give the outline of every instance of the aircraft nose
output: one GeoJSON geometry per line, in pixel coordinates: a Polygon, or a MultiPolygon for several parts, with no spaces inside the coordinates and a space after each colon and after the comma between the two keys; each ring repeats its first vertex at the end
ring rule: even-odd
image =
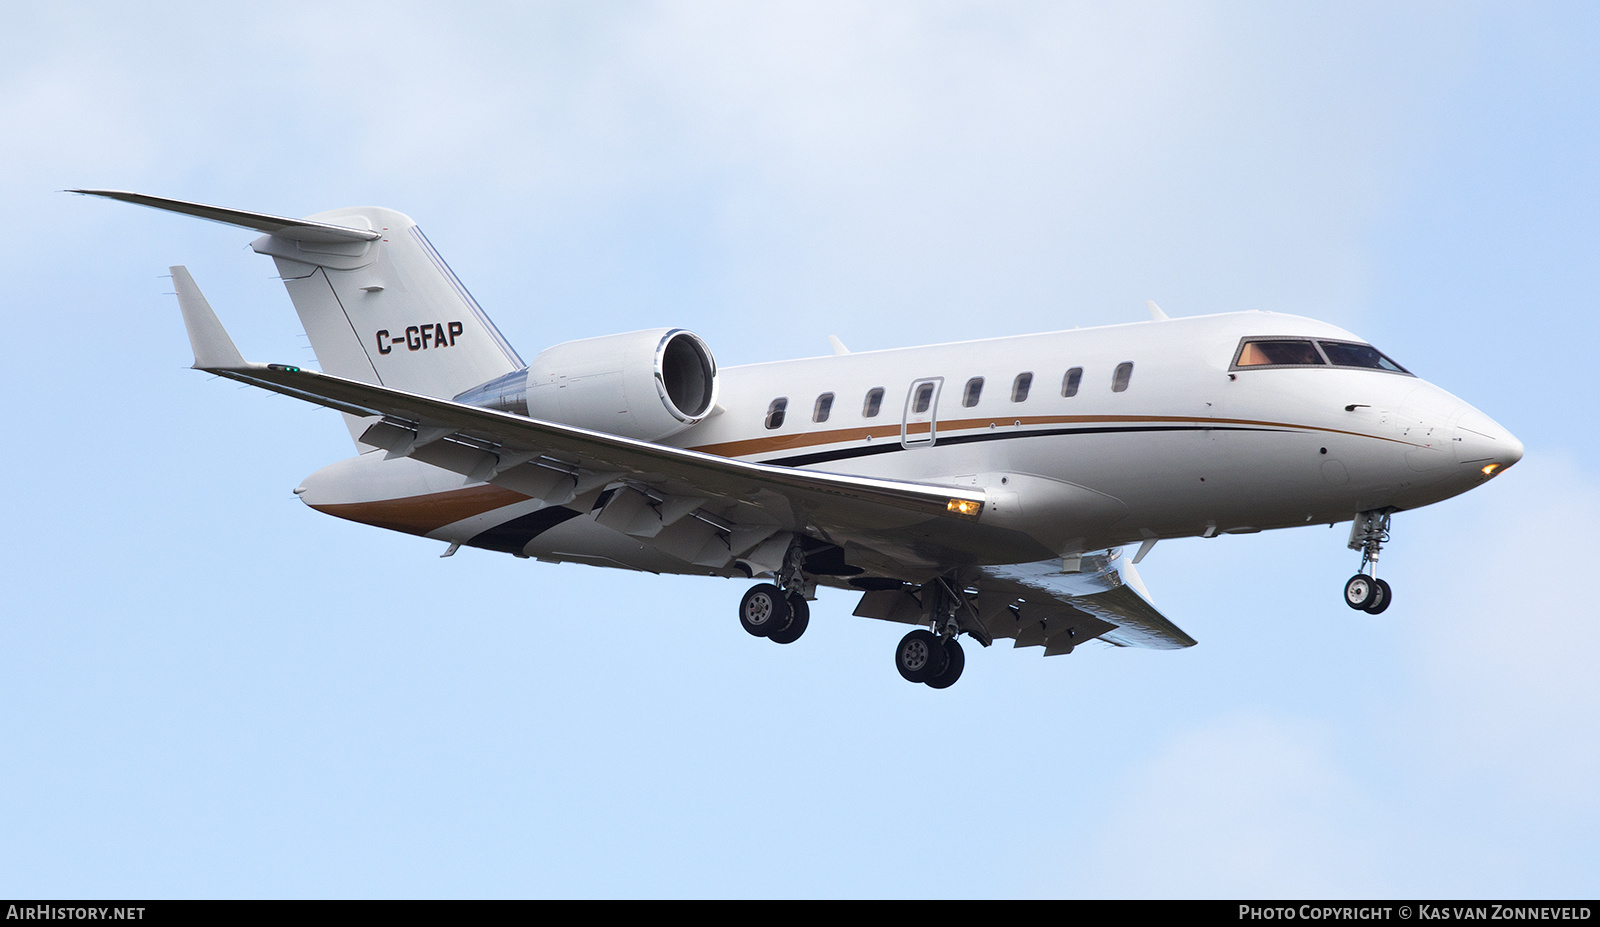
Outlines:
{"type": "Polygon", "coordinates": [[[1519,461],[1524,454],[1524,445],[1508,431],[1488,417],[1475,409],[1468,409],[1456,423],[1454,441],[1458,463],[1480,470],[1485,478],[1495,475],[1519,461]]]}

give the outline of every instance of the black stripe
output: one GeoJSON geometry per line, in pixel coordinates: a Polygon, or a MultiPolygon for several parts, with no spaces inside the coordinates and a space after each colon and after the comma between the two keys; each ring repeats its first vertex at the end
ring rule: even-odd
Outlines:
{"type": "MultiPolygon", "coordinates": [[[[1276,428],[1218,425],[1137,425],[1133,426],[1069,427],[1023,431],[995,431],[944,437],[936,435],[935,446],[1063,435],[1196,431],[1281,431],[1276,428]]],[[[908,448],[896,441],[879,444],[839,449],[760,461],[764,463],[792,467],[919,449],[927,444],[908,448]]]]}
{"type": "Polygon", "coordinates": [[[511,553],[521,553],[526,544],[542,533],[582,513],[566,507],[551,506],[510,520],[479,533],[466,543],[470,546],[511,553]]]}

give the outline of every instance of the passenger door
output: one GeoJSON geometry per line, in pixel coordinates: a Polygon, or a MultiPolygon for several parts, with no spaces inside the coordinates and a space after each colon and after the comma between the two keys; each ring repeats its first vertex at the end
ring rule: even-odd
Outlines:
{"type": "Polygon", "coordinates": [[[908,391],[902,423],[902,443],[906,448],[932,446],[936,440],[936,417],[938,401],[942,386],[943,377],[914,380],[908,391]]]}

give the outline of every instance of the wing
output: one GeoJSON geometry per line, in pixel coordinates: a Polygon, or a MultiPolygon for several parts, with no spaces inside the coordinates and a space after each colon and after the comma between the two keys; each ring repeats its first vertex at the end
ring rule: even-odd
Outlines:
{"type": "MultiPolygon", "coordinates": [[[[1141,585],[1132,566],[1116,552],[1083,556],[1078,572],[1063,572],[1060,560],[976,567],[961,592],[957,618],[963,628],[985,643],[997,638],[1012,638],[1016,647],[1043,646],[1045,656],[1069,653],[1078,644],[1097,638],[1116,645],[1160,649],[1181,649],[1197,642],[1160,613],[1136,588],[1141,585]]],[[[907,590],[887,590],[866,593],[854,614],[909,623],[923,623],[925,613],[917,596],[907,590]]]]}
{"type": "MultiPolygon", "coordinates": [[[[993,638],[1013,638],[1018,646],[1043,645],[1046,655],[1069,652],[1076,643],[1097,638],[1121,645],[1177,649],[1195,643],[1136,592],[1137,577],[1117,553],[1083,556],[1078,573],[1063,573],[1060,560],[1033,562],[1041,548],[1026,536],[981,522],[988,496],[980,489],[871,478],[749,462],[582,429],[283,365],[246,362],[186,270],[171,268],[197,369],[372,420],[360,440],[373,446],[558,506],[604,486],[613,488],[595,520],[687,562],[720,569],[740,559],[761,572],[780,568],[792,534],[805,534],[864,554],[878,574],[916,582],[933,581],[957,566],[970,582],[959,592],[958,622],[987,645],[993,638]],[[1029,551],[1030,557],[1006,556],[1006,551],[1029,551]]],[[[867,591],[855,614],[913,623],[927,620],[920,599],[904,589],[867,591]]]]}
{"type": "Polygon", "coordinates": [[[184,267],[170,268],[195,356],[194,368],[344,412],[375,419],[360,439],[367,444],[557,505],[600,486],[617,486],[597,518],[601,523],[650,542],[690,563],[725,567],[737,557],[759,567],[777,569],[787,545],[763,544],[783,532],[803,533],[832,542],[891,552],[917,569],[946,562],[972,562],[993,549],[1016,545],[1011,532],[979,522],[987,500],[983,490],[844,475],[749,462],[626,438],[402,391],[285,365],[246,363],[184,267]]]}

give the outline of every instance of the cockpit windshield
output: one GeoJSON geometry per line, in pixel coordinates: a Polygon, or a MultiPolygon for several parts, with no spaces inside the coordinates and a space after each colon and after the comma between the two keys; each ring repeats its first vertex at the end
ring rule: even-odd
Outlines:
{"type": "Polygon", "coordinates": [[[1371,346],[1363,343],[1278,337],[1243,338],[1231,369],[1326,366],[1382,370],[1410,376],[1408,371],[1371,346]]]}
{"type": "Polygon", "coordinates": [[[1402,373],[1409,372],[1371,346],[1365,344],[1324,341],[1317,342],[1333,365],[1387,370],[1402,373]]]}

